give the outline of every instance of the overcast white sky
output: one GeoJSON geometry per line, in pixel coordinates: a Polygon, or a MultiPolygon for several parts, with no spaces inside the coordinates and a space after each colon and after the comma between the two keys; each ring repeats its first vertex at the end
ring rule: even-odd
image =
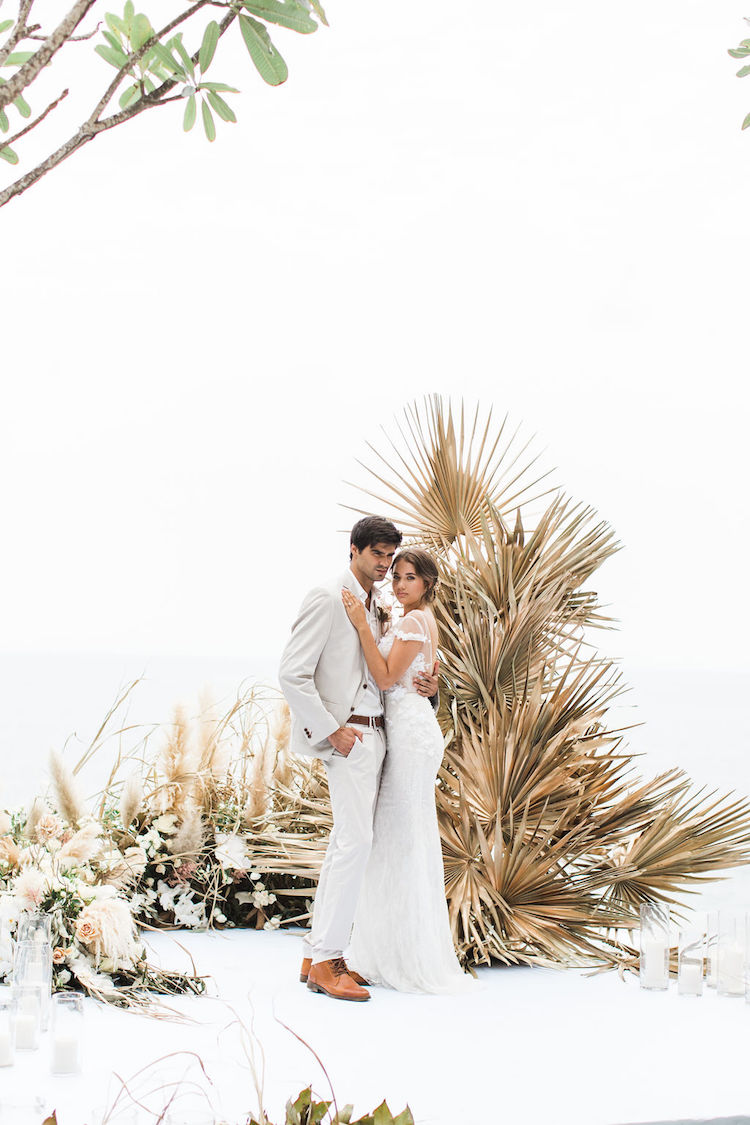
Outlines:
{"type": "MultiPolygon", "coordinates": [[[[287,86],[270,90],[254,75],[240,43],[222,42],[212,77],[239,85],[238,125],[221,127],[215,145],[181,131],[179,107],[160,110],[102,138],[0,214],[3,257],[0,449],[4,542],[0,565],[3,650],[251,658],[272,670],[305,587],[346,565],[344,485],[364,447],[410,401],[434,390],[506,411],[536,440],[561,487],[611,521],[626,549],[601,572],[598,587],[624,627],[605,647],[639,664],[747,667],[747,364],[749,135],[739,132],[750,94],[725,51],[746,33],[740,0],[634,0],[626,6],[587,0],[381,6],[328,0],[329,28],[305,39],[281,30],[276,39],[291,68],[287,86]]],[[[156,23],[158,3],[142,5],[156,23]]]]}

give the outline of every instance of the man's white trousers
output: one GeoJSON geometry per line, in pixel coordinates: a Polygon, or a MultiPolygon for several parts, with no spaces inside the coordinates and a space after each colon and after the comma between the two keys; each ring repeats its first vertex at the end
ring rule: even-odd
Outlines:
{"type": "Polygon", "coordinates": [[[316,963],[342,955],[349,943],[359,894],[372,845],[373,819],[386,747],[385,731],[377,728],[356,728],[362,730],[362,741],[357,741],[347,758],[336,754],[324,763],[327,773],[334,822],[315,897],[312,928],[309,935],[304,940],[304,955],[316,963]]]}

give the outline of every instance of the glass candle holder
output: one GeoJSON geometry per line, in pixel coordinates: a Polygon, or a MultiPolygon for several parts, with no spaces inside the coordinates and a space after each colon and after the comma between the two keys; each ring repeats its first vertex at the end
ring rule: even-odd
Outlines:
{"type": "Polygon", "coordinates": [[[14,984],[12,992],[17,1003],[15,1018],[15,1046],[17,1050],[34,1050],[38,1048],[41,1028],[41,1014],[42,998],[39,986],[29,985],[18,985],[14,984]]]}
{"type": "Polygon", "coordinates": [[[55,1074],[74,1074],[80,1071],[83,1051],[84,1011],[82,994],[74,992],[57,993],[53,998],[51,1070],[55,1074]]]}
{"type": "Polygon", "coordinates": [[[719,995],[727,997],[740,997],[744,995],[745,988],[746,940],[746,915],[744,911],[732,910],[719,911],[717,990],[719,995]]]}
{"type": "Polygon", "coordinates": [[[15,947],[13,969],[13,983],[22,986],[31,986],[38,987],[41,998],[41,1028],[46,1031],[49,1021],[52,974],[52,947],[46,942],[34,940],[30,941],[17,942],[15,947]]]}
{"type": "Polygon", "coordinates": [[[696,919],[693,923],[686,925],[679,930],[678,943],[678,995],[700,997],[703,991],[704,959],[706,944],[706,929],[702,921],[696,919]]]}
{"type": "Polygon", "coordinates": [[[17,1002],[10,988],[3,988],[0,992],[0,1067],[11,1066],[14,1060],[15,1038],[15,1029],[17,1002]]]}
{"type": "Polygon", "coordinates": [[[706,938],[706,963],[705,982],[708,987],[717,988],[718,970],[718,912],[709,912],[707,917],[706,938]]]}
{"type": "Polygon", "coordinates": [[[51,915],[42,912],[22,911],[18,919],[16,934],[17,942],[22,943],[27,941],[51,944],[51,915]]]}
{"type": "Polygon", "coordinates": [[[643,903],[640,907],[640,987],[647,990],[664,990],[668,989],[670,940],[669,931],[669,910],[665,906],[643,903]]]}

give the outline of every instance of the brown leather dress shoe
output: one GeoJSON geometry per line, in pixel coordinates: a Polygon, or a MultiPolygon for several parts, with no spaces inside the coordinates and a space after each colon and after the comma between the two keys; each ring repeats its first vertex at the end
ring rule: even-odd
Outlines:
{"type": "Polygon", "coordinates": [[[307,988],[312,991],[322,993],[336,999],[355,1001],[366,1001],[370,999],[370,993],[355,982],[348,971],[343,956],[311,965],[308,976],[307,988]]]}
{"type": "MultiPolygon", "coordinates": [[[[312,962],[311,958],[304,958],[301,965],[300,974],[299,978],[301,983],[307,983],[312,962]]],[[[347,971],[350,977],[360,986],[368,987],[371,983],[355,971],[347,966],[347,971]]]]}

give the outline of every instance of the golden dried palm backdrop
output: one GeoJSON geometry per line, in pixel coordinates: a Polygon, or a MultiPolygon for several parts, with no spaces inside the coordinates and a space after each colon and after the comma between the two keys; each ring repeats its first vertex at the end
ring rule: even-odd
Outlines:
{"type": "Polygon", "coordinates": [[[610,527],[591,510],[541,486],[546,480],[504,422],[496,428],[490,413],[454,411],[448,401],[436,396],[408,408],[395,440],[387,436],[383,451],[370,446],[376,466],[363,465],[370,483],[360,488],[368,504],[353,510],[391,516],[414,542],[435,553],[442,576],[437,607],[442,667],[440,720],[447,741],[437,794],[451,924],[458,953],[469,963],[632,963],[632,950],[616,933],[638,924],[638,904],[656,900],[678,905],[696,883],[750,860],[750,805],[747,800],[693,792],[686,776],[677,769],[646,782],[637,777],[621,731],[607,727],[608,706],[624,688],[613,661],[598,656],[590,641],[592,627],[611,624],[586,584],[600,565],[620,548],[610,527]],[[529,527],[528,511],[542,499],[545,505],[529,527]]]}
{"type": "MultiPolygon", "coordinates": [[[[679,769],[646,782],[637,776],[621,730],[609,725],[608,708],[623,688],[613,661],[599,657],[591,642],[591,628],[610,624],[586,583],[617,547],[611,529],[592,512],[548,488],[514,435],[476,410],[470,418],[435,396],[408,410],[396,437],[379,453],[363,494],[437,557],[441,578],[437,611],[442,675],[440,720],[447,745],[436,791],[451,925],[457,949],[466,963],[637,965],[627,931],[637,925],[639,903],[658,901],[680,906],[691,889],[728,868],[750,861],[750,805],[747,799],[695,791],[679,769]]],[[[196,974],[167,973],[147,964],[132,922],[152,927],[276,926],[307,921],[332,822],[325,773],[320,763],[289,755],[289,711],[270,688],[243,687],[226,715],[204,706],[194,718],[178,711],[172,724],[147,728],[117,725],[133,684],[122,692],[73,771],[58,755],[52,761],[52,792],[25,810],[0,814],[0,890],[52,914],[55,988],[77,984],[111,1003],[153,1009],[152,994],[202,990],[196,974]],[[108,780],[90,813],[75,776],[115,738],[119,743],[108,780]],[[93,934],[90,899],[98,884],[113,926],[93,934]]]]}

